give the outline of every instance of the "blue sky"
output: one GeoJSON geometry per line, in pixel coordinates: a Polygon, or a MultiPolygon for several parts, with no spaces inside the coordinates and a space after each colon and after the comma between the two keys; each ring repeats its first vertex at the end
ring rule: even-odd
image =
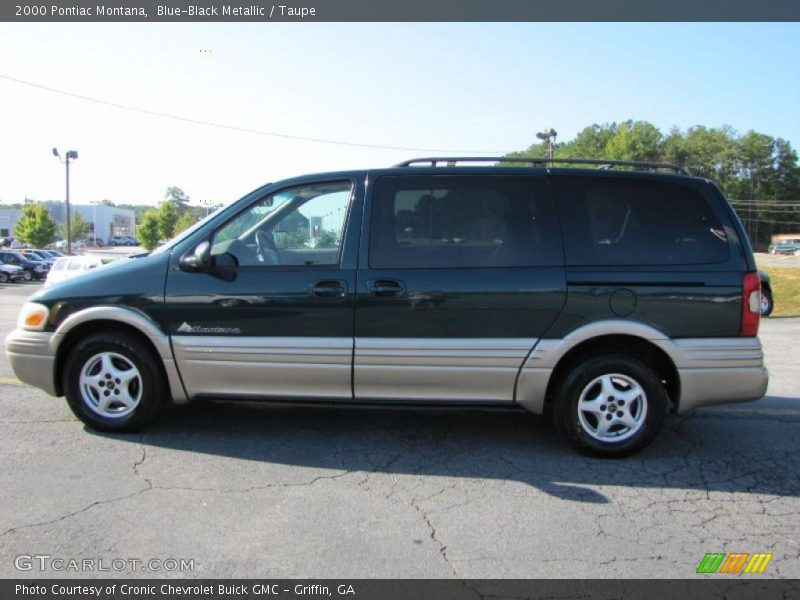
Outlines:
{"type": "Polygon", "coordinates": [[[648,120],[662,128],[728,124],[741,132],[753,129],[800,144],[800,24],[536,24],[5,24],[0,24],[0,73],[88,96],[197,119],[301,136],[421,149],[405,151],[329,145],[221,130],[133,113],[33,89],[0,79],[0,198],[5,202],[63,197],[63,171],[49,152],[52,145],[81,152],[73,173],[73,198],[80,203],[107,198],[118,202],[157,203],[168,185],[179,185],[196,201],[228,202],[266,181],[314,171],[389,165],[406,158],[429,154],[425,149],[501,152],[524,149],[535,140],[535,132],[553,126],[565,140],[587,125],[631,118],[648,120]]]}

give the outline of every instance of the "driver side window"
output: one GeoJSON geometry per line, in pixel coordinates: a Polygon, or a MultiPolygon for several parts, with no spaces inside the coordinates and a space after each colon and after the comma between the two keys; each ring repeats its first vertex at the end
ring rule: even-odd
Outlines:
{"type": "Polygon", "coordinates": [[[217,230],[212,238],[212,257],[226,254],[234,258],[238,266],[250,267],[338,265],[344,226],[352,190],[352,183],[348,181],[313,184],[286,189],[257,201],[217,230]]]}

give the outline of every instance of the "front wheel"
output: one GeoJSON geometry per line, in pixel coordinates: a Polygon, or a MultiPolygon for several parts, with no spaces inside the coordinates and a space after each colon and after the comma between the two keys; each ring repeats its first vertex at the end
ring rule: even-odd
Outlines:
{"type": "Polygon", "coordinates": [[[643,362],[625,355],[611,355],[591,358],[575,366],[562,383],[555,398],[554,417],[557,428],[564,438],[580,452],[597,456],[616,457],[629,455],[639,451],[651,442],[660,429],[667,410],[668,398],[663,384],[653,370],[643,362]]]}
{"type": "Polygon", "coordinates": [[[23,272],[23,280],[26,282],[30,282],[33,278],[33,276],[30,270],[25,269],[23,272]]]}
{"type": "Polygon", "coordinates": [[[4,271],[0,271],[0,284],[8,283],[9,277],[4,271]]]}
{"type": "Polygon", "coordinates": [[[137,431],[153,421],[165,402],[167,393],[158,363],[152,352],[135,338],[129,335],[113,333],[106,335],[93,335],[81,341],[71,351],[63,373],[63,386],[68,404],[75,415],[91,428],[102,431],[137,431]]]}

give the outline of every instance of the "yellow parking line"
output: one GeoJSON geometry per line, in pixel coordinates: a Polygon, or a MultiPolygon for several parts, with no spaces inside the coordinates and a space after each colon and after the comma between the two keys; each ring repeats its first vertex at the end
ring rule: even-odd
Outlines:
{"type": "Polygon", "coordinates": [[[0,385],[25,385],[21,381],[15,378],[10,378],[0,377],[0,385]]]}

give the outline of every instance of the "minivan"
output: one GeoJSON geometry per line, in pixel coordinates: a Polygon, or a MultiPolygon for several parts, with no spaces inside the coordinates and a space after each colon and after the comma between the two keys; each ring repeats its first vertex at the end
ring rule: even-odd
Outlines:
{"type": "Polygon", "coordinates": [[[17,328],[6,340],[7,357],[20,380],[66,399],[73,412],[91,428],[107,431],[137,431],[152,422],[163,405],[207,398],[240,400],[518,408],[551,415],[563,437],[581,453],[622,457],[641,449],[655,437],[667,413],[683,413],[702,406],[759,399],[766,393],[768,377],[759,340],[760,284],[750,244],[734,211],[712,181],[690,176],[674,165],[625,161],[481,158],[419,158],[390,168],[309,175],[265,185],[209,217],[146,256],[121,261],[40,291],[22,308],[17,328]]]}

